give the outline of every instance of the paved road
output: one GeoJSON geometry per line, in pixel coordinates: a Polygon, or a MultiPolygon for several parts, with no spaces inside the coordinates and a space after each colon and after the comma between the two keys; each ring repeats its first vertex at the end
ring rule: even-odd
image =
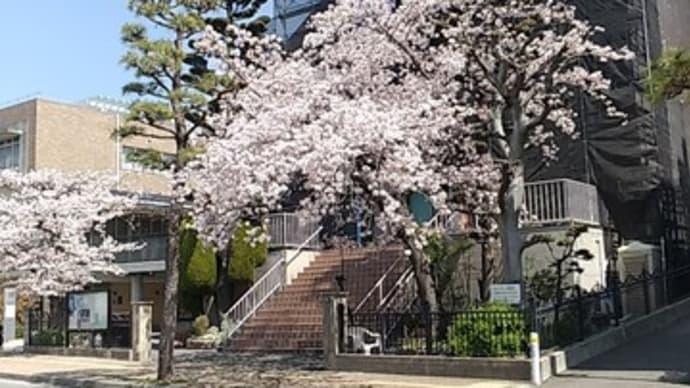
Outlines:
{"type": "Polygon", "coordinates": [[[603,388],[666,388],[683,386],[687,388],[690,378],[687,374],[690,370],[690,317],[670,327],[651,336],[642,338],[589,361],[576,369],[567,372],[567,376],[559,377],[550,380],[545,386],[551,388],[578,388],[582,387],[603,388]]]}
{"type": "Polygon", "coordinates": [[[0,379],[0,388],[48,388],[52,387],[48,385],[34,384],[21,381],[2,379],[0,379]]]}

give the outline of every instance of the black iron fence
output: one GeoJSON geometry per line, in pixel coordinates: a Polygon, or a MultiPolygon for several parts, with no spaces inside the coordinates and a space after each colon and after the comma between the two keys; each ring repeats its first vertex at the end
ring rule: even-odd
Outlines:
{"type": "Polygon", "coordinates": [[[425,315],[417,313],[398,313],[356,314],[351,317],[347,331],[348,339],[344,342],[349,352],[404,354],[419,354],[481,357],[492,356],[515,356],[524,353],[527,339],[527,327],[524,312],[507,308],[494,311],[488,310],[463,311],[425,315]]]}
{"type": "Polygon", "coordinates": [[[515,307],[495,305],[479,306],[461,311],[424,314],[413,312],[385,312],[351,314],[346,320],[347,325],[342,343],[345,352],[360,353],[416,354],[483,357],[513,357],[525,355],[528,349],[527,340],[531,330],[539,333],[542,349],[546,350],[570,345],[607,330],[629,320],[646,315],[683,298],[688,297],[690,293],[680,293],[674,285],[687,281],[690,277],[690,266],[671,271],[654,273],[643,272],[620,281],[615,273],[609,275],[608,288],[586,291],[576,287],[565,290],[553,301],[529,301],[519,308],[515,307]]]}
{"type": "Polygon", "coordinates": [[[630,276],[620,281],[616,275],[610,276],[609,287],[600,290],[584,291],[578,288],[568,289],[568,294],[562,300],[533,307],[529,315],[534,319],[530,326],[540,334],[542,348],[564,347],[592,336],[618,325],[622,322],[646,315],[683,298],[687,297],[690,293],[682,292],[674,285],[689,281],[690,267],[664,272],[651,273],[644,271],[636,276],[630,276]]]}
{"type": "Polygon", "coordinates": [[[66,346],[67,322],[68,317],[66,311],[64,298],[50,298],[46,307],[34,306],[27,311],[27,325],[29,345],[36,346],[55,346],[62,347],[66,346]]]}
{"type": "Polygon", "coordinates": [[[103,330],[80,330],[70,329],[68,309],[65,298],[51,298],[31,308],[27,312],[28,343],[32,346],[64,347],[81,348],[131,348],[131,318],[129,313],[123,314],[111,313],[108,322],[107,328],[103,330]]]}

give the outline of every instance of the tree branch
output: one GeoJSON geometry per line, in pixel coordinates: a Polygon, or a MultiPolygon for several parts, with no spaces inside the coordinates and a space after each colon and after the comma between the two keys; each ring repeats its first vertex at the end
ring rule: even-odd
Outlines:
{"type": "Polygon", "coordinates": [[[426,72],[418,59],[414,54],[409,47],[395,38],[389,31],[389,30],[376,21],[377,29],[371,29],[384,35],[389,41],[397,46],[401,49],[406,56],[411,60],[413,64],[417,69],[425,78],[430,79],[430,75],[426,72]]]}

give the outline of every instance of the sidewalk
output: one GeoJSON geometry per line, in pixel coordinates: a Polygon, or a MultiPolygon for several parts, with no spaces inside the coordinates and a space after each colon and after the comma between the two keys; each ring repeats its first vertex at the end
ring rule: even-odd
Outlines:
{"type": "MultiPolygon", "coordinates": [[[[393,388],[446,388],[455,387],[478,388],[527,388],[529,384],[504,381],[389,375],[354,373],[341,373],[323,370],[319,359],[307,356],[231,354],[207,352],[192,354],[185,354],[176,358],[176,370],[170,386],[177,387],[247,387],[286,388],[290,387],[337,388],[393,388]]],[[[144,367],[136,363],[90,358],[34,355],[0,355],[0,377],[52,384],[60,386],[99,387],[139,387],[156,386],[154,367],[144,367]]]]}
{"type": "Polygon", "coordinates": [[[153,369],[144,367],[140,364],[115,360],[91,358],[20,354],[12,353],[0,353],[0,378],[6,378],[41,383],[47,383],[61,386],[108,387],[118,387],[141,386],[155,377],[153,369]]]}

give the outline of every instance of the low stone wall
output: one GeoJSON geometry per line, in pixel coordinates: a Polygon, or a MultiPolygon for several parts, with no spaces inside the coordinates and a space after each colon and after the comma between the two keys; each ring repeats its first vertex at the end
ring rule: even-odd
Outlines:
{"type": "MultiPolygon", "coordinates": [[[[332,293],[324,296],[323,305],[323,339],[325,362],[328,369],[342,371],[428,376],[521,380],[531,381],[531,367],[530,360],[526,358],[478,358],[414,355],[391,355],[381,354],[373,355],[339,353],[338,334],[339,330],[337,316],[338,306],[347,306],[345,293],[332,293]]],[[[551,377],[550,357],[541,357],[541,366],[542,382],[551,377]]]]}
{"type": "Polygon", "coordinates": [[[41,354],[78,357],[95,357],[130,361],[134,360],[134,354],[130,349],[122,348],[111,348],[107,349],[103,348],[74,348],[58,347],[36,346],[25,346],[23,350],[27,353],[36,354],[41,354]]]}
{"type": "Polygon", "coordinates": [[[690,316],[690,298],[684,300],[660,309],[648,315],[624,322],[619,326],[589,338],[584,341],[572,345],[561,351],[554,352],[550,354],[552,374],[558,374],[569,368],[574,367],[588,360],[622,345],[630,341],[662,329],[674,323],[683,318],[690,316]]]}
{"type": "MultiPolygon", "coordinates": [[[[526,359],[478,358],[468,358],[436,356],[365,355],[361,354],[337,354],[331,361],[330,369],[342,371],[429,376],[500,379],[518,380],[529,381],[531,376],[530,360],[526,359]]],[[[542,357],[542,380],[544,381],[550,377],[549,357],[542,357]]]]}

